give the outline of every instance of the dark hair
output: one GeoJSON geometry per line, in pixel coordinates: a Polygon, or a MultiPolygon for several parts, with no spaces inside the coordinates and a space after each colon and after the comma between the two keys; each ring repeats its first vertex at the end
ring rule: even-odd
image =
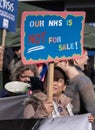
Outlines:
{"type": "Polygon", "coordinates": [[[17,51],[22,47],[19,46],[15,46],[17,47],[12,47],[13,51],[17,51]]]}
{"type": "Polygon", "coordinates": [[[74,66],[74,61],[75,60],[71,59],[69,60],[68,61],[68,62],[70,66],[74,66]]]}
{"type": "MultiPolygon", "coordinates": [[[[67,83],[68,79],[67,75],[66,74],[63,70],[63,69],[57,66],[57,67],[54,68],[54,71],[58,70],[62,75],[62,78],[64,79],[65,85],[67,83]]],[[[54,75],[54,77],[56,76],[60,76],[58,75],[54,75]]]]}
{"type": "MultiPolygon", "coordinates": [[[[63,69],[57,66],[58,67],[54,67],[54,80],[56,81],[61,78],[62,80],[63,78],[66,85],[68,82],[68,78],[66,74],[63,70],[63,69]]],[[[45,76],[44,83],[43,84],[43,88],[47,87],[47,82],[48,78],[47,80],[48,75],[47,77],[48,73],[48,71],[45,76]]]]}

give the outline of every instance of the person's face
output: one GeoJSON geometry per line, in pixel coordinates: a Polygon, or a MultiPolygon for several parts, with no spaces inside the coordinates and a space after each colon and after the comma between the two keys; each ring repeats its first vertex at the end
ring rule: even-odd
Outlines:
{"type": "Polygon", "coordinates": [[[86,50],[85,49],[83,57],[75,60],[76,63],[80,66],[83,71],[84,69],[84,65],[87,65],[88,60],[89,58],[88,59],[88,54],[86,50]]]}
{"type": "Polygon", "coordinates": [[[84,62],[84,65],[87,65],[88,60],[88,58],[89,60],[88,53],[85,49],[83,58],[84,62]]]}
{"type": "Polygon", "coordinates": [[[63,91],[65,90],[66,86],[64,80],[65,79],[58,79],[58,80],[53,82],[53,96],[59,96],[62,92],[63,91]]]}
{"type": "Polygon", "coordinates": [[[19,77],[19,80],[23,82],[30,83],[30,77],[33,76],[34,76],[34,72],[33,72],[30,70],[26,70],[22,73],[21,74],[19,77]]]}

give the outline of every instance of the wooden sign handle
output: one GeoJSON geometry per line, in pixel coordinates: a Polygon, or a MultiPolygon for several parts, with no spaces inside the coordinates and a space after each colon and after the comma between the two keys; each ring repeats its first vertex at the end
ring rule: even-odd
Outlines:
{"type": "Polygon", "coordinates": [[[6,29],[3,29],[2,42],[2,46],[5,47],[5,43],[6,33],[6,29]]]}
{"type": "Polygon", "coordinates": [[[47,84],[48,90],[47,94],[48,96],[48,100],[52,101],[53,99],[53,86],[54,72],[54,63],[49,63],[48,68],[48,77],[47,84]]]}
{"type": "Polygon", "coordinates": [[[6,30],[4,28],[2,35],[2,43],[0,49],[0,71],[2,71],[3,65],[3,57],[5,45],[6,32],[6,30]]]}

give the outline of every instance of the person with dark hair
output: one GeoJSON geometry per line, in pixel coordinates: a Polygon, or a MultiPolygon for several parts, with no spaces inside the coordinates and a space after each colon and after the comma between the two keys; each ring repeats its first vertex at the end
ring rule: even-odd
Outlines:
{"type": "Polygon", "coordinates": [[[24,102],[25,106],[24,113],[24,118],[39,118],[56,117],[69,115],[73,115],[72,110],[71,99],[65,95],[63,94],[65,90],[68,79],[64,71],[59,67],[55,67],[54,69],[54,73],[53,90],[53,101],[48,100],[47,93],[47,74],[46,74],[43,85],[44,91],[44,93],[40,91],[34,91],[31,96],[30,94],[29,97],[26,98],[24,102]]]}
{"type": "Polygon", "coordinates": [[[8,82],[10,81],[9,76],[10,78],[11,72],[12,67],[14,70],[14,66],[20,59],[21,61],[21,53],[20,44],[19,46],[11,47],[9,47],[5,48],[4,52],[3,65],[3,86],[8,82]]]}
{"type": "Polygon", "coordinates": [[[90,62],[90,57],[89,59],[87,48],[84,48],[84,52],[82,57],[80,58],[74,59],[74,64],[77,70],[80,70],[78,71],[82,72],[91,79],[91,80],[94,85],[94,81],[95,77],[94,74],[95,72],[93,66],[90,62]]]}
{"type": "Polygon", "coordinates": [[[88,53],[86,48],[84,48],[83,52],[84,50],[84,52],[82,57],[80,58],[74,59],[74,64],[77,69],[81,72],[82,71],[84,71],[84,66],[87,65],[89,57],[88,58],[88,53]]]}
{"type": "MultiPolygon", "coordinates": [[[[69,77],[69,81],[67,86],[66,88],[65,95],[66,95],[72,99],[73,111],[74,114],[79,114],[90,113],[94,116],[92,117],[94,120],[95,116],[95,94],[93,85],[91,81],[85,74],[81,72],[75,67],[74,60],[66,60],[62,61],[56,64],[56,66],[58,66],[62,68],[65,72],[68,77],[69,77]]],[[[89,119],[91,118],[89,117],[88,117],[89,119]]]]}

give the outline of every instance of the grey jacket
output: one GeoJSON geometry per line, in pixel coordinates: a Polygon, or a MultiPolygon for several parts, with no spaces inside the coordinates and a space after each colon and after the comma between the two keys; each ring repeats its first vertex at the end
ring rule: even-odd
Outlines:
{"type": "Polygon", "coordinates": [[[65,94],[71,98],[72,98],[73,110],[74,114],[78,114],[89,113],[93,113],[91,114],[95,115],[95,94],[93,85],[90,79],[85,75],[81,72],[81,73],[69,81],[69,83],[66,89],[65,94]]]}

